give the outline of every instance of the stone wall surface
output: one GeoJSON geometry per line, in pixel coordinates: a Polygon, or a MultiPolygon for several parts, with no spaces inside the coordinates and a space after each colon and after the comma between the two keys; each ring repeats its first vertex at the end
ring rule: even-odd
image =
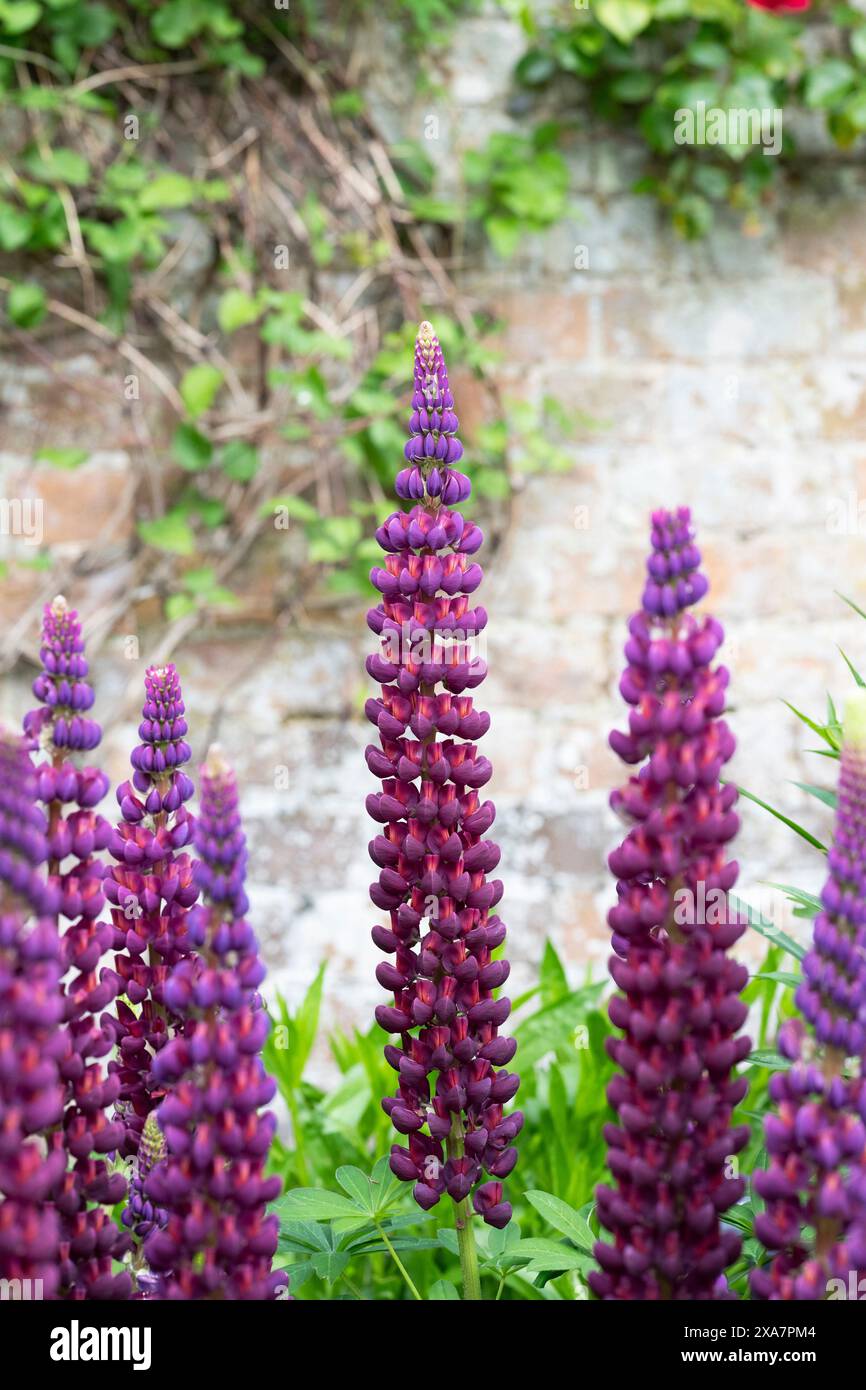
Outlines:
{"type": "MultiPolygon", "coordinates": [[[[507,530],[485,566],[491,673],[482,694],[494,721],[484,749],[495,765],[493,784],[516,993],[530,983],[547,935],[561,949],[572,977],[602,970],[607,953],[605,914],[613,892],[604,861],[617,833],[606,799],[621,770],[607,747],[607,731],[624,718],[617,688],[626,619],[640,598],[650,509],[691,505],[711,582],[711,604],[727,630],[737,753],[732,775],[752,791],[826,834],[829,812],[791,783],[830,781],[831,767],[802,751],[816,742],[781,701],[823,718],[828,689],[841,698],[852,681],[837,648],[866,670],[866,625],[834,593],[866,602],[866,183],[864,173],[841,169],[787,194],[757,238],[722,223],[703,243],[678,242],[652,203],[629,192],[637,161],[634,148],[588,129],[571,152],[573,206],[564,223],[529,240],[506,265],[478,250],[459,273],[468,304],[495,308],[504,321],[502,388],[522,397],[552,396],[593,418],[571,439],[572,471],[530,478],[516,495],[507,530]],[[575,270],[575,248],[587,248],[588,266],[575,270]]],[[[325,957],[329,1023],[365,1026],[381,992],[375,983],[365,796],[374,785],[363,758],[369,728],[360,714],[368,637],[359,600],[285,624],[259,621],[282,582],[279,546],[256,549],[247,566],[244,617],[210,641],[195,633],[178,654],[197,756],[216,735],[239,770],[251,846],[253,910],[271,970],[270,985],[295,1002],[325,957]]],[[[70,337],[65,370],[76,389],[56,393],[45,368],[6,356],[0,381],[5,417],[0,487],[50,492],[49,516],[63,518],[56,538],[70,557],[101,556],[87,600],[106,604],[123,585],[132,511],[134,437],[116,399],[97,390],[101,363],[78,335],[70,337]],[[74,476],[32,462],[62,414],[64,442],[99,449],[74,476]]],[[[395,81],[385,53],[369,74],[369,91],[388,139],[422,139],[426,115],[441,116],[432,149],[446,191],[459,148],[520,124],[508,111],[509,75],[522,41],[515,25],[487,13],[464,22],[438,73],[446,92],[432,100],[395,81]]],[[[770,881],[817,887],[821,857],[758,807],[742,803],[741,892],[786,923],[770,881]]],[[[123,777],[136,722],[137,689],[159,633],[141,628],[139,661],[129,661],[116,634],[96,662],[100,711],[116,702],[126,715],[107,732],[106,758],[115,780],[123,777]]],[[[3,587],[0,603],[6,625],[46,580],[36,572],[3,587]]],[[[482,410],[476,384],[457,371],[457,409],[470,427],[482,410]]],[[[20,664],[4,697],[6,712],[25,708],[27,668],[20,664]]]]}

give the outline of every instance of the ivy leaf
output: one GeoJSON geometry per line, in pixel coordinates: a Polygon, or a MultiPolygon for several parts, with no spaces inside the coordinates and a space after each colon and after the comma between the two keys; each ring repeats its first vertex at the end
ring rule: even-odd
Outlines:
{"type": "Polygon", "coordinates": [[[185,556],[193,554],[195,550],[195,536],[182,512],[172,511],[159,518],[139,523],[137,529],[142,540],[158,549],[185,556]]]}
{"type": "Polygon", "coordinates": [[[47,447],[39,451],[36,456],[36,460],[47,462],[53,466],[65,470],[74,470],[87,461],[89,454],[86,449],[47,447]]]}
{"type": "Polygon", "coordinates": [[[78,186],[86,185],[90,176],[90,165],[83,155],[71,149],[61,147],[50,151],[44,157],[36,151],[31,152],[24,161],[26,167],[31,176],[41,182],[62,183],[78,186]]]}
{"type": "Polygon", "coordinates": [[[596,19],[623,44],[627,45],[650,24],[653,16],[651,6],[644,0],[596,0],[593,8],[596,19]]]}
{"type": "Polygon", "coordinates": [[[522,228],[517,218],[492,215],[484,218],[484,227],[495,252],[503,259],[509,259],[515,252],[522,236],[522,228]]]}
{"type": "Polygon", "coordinates": [[[223,449],[220,459],[220,466],[223,472],[234,481],[245,483],[249,482],[257,473],[260,463],[259,455],[257,449],[247,441],[241,439],[232,441],[223,449]]]}
{"type": "Polygon", "coordinates": [[[155,11],[151,19],[151,31],[156,42],[167,48],[175,49],[183,47],[206,27],[208,15],[208,6],[201,0],[170,0],[155,11]]]}
{"type": "Polygon", "coordinates": [[[196,472],[207,467],[211,461],[213,453],[213,447],[210,441],[205,437],[192,425],[183,421],[177,427],[172,438],[171,451],[175,460],[185,471],[196,472]]]}
{"type": "Polygon", "coordinates": [[[31,214],[6,201],[0,201],[0,249],[9,252],[16,251],[26,244],[33,233],[35,222],[31,214]]]}
{"type": "Polygon", "coordinates": [[[195,200],[197,192],[196,184],[186,176],[174,171],[168,171],[150,180],[144,187],[139,196],[139,207],[145,211],[154,211],[164,209],[175,209],[187,207],[195,200]]]}
{"type": "Polygon", "coordinates": [[[195,599],[191,594],[172,594],[165,601],[165,612],[167,620],[172,622],[190,614],[195,611],[197,606],[195,599]]]}
{"type": "Polygon", "coordinates": [[[828,58],[814,66],[806,73],[804,85],[804,99],[807,106],[814,108],[824,108],[833,106],[849,91],[855,80],[855,71],[850,64],[841,59],[828,58]]]}
{"type": "Polygon", "coordinates": [[[34,0],[18,0],[18,3],[3,3],[0,7],[0,24],[7,35],[14,36],[25,33],[37,24],[42,14],[42,6],[34,0]]]}
{"type": "Polygon", "coordinates": [[[10,320],[18,326],[27,329],[37,326],[45,316],[47,301],[45,291],[40,285],[30,282],[20,282],[13,285],[9,291],[7,301],[7,312],[10,320]]]}
{"type": "Polygon", "coordinates": [[[254,322],[260,316],[262,309],[257,298],[238,288],[228,290],[221,298],[218,307],[218,322],[222,331],[229,334],[254,322]]]}
{"type": "Polygon", "coordinates": [[[224,379],[224,373],[209,363],[200,363],[189,369],[181,380],[179,388],[181,396],[191,417],[195,419],[211,408],[224,379]]]}

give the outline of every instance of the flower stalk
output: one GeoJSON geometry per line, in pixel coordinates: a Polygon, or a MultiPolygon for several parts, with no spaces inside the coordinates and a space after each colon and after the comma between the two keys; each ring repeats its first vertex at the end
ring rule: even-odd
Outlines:
{"type": "Polygon", "coordinates": [[[786,1021],[779,1033],[779,1050],[792,1064],[789,1070],[773,1073],[768,1090],[777,1108],[765,1120],[765,1141],[770,1160],[767,1169],[755,1175],[755,1187],[766,1207],[755,1219],[755,1234],[772,1254],[770,1261],[751,1273],[752,1296],[780,1300],[818,1300],[833,1296],[847,1298],[866,1273],[866,973],[866,918],[862,907],[866,896],[866,692],[858,690],[849,697],[844,714],[836,817],[820,911],[815,920],[812,945],[803,962],[803,980],[795,996],[802,1017],[786,1021]],[[811,1246],[803,1232],[811,1228],[816,1233],[811,1246]]]}
{"type": "Polygon", "coordinates": [[[485,609],[468,605],[483,576],[473,557],[483,541],[479,528],[454,508],[471,494],[469,479],[454,468],[464,452],[457,436],[458,422],[441,348],[429,322],[418,329],[406,465],[396,478],[397,495],[413,504],[409,512],[395,511],[375,534],[387,558],[370,573],[382,601],[368,613],[368,624],[380,640],[380,651],[367,660],[367,672],[380,684],[381,696],[367,701],[366,713],[380,740],[366,749],[367,764],[383,788],[366,799],[369,812],[382,828],[368,848],[380,875],[369,891],[374,905],[388,915],[388,924],[373,926],[373,941],[391,960],[378,965],[377,980],[394,998],[375,1010],[381,1028],[399,1039],[385,1047],[385,1056],[399,1078],[396,1093],[383,1099],[383,1107],[409,1147],[392,1146],[390,1163],[395,1176],[413,1183],[414,1198],[426,1211],[447,1194],[455,1204],[467,1297],[480,1297],[469,1203],[488,1225],[502,1227],[512,1216],[501,1185],[518,1158],[512,1142],[522,1126],[522,1114],[504,1111],[519,1087],[519,1078],[505,1069],[517,1050],[515,1040],[499,1035],[512,1005],[497,993],[509,976],[509,964],[498,956],[507,931],[494,909],[503,895],[501,881],[488,878],[500,860],[499,848],[483,838],[496,817],[493,803],[478,796],[493,770],[475,744],[490,726],[489,715],[475,708],[472,693],[487,673],[477,645],[488,618],[485,609]]]}
{"type": "Polygon", "coordinates": [[[603,1299],[706,1299],[730,1297],[724,1271],[739,1253],[740,1238],[719,1218],[746,1190],[734,1158],[747,1141],[748,1127],[731,1127],[732,1111],[746,1093],[746,1077],[733,1077],[733,1068],[749,1053],[749,1040],[736,1035],[747,1014],[739,995],[748,973],[726,954],[746,928],[728,908],[727,895],[737,877],[737,864],[726,857],[726,846],[737,832],[736,788],[719,780],[735,740],[722,718],[729,673],[712,662],[724,635],[713,618],[698,619],[688,610],[707,593],[687,508],[652,515],[652,546],[642,608],[631,620],[620,690],[630,708],[628,733],[611,733],[610,744],[623,760],[641,770],[611,796],[612,806],[630,828],[623,843],[608,858],[617,882],[618,903],[609,913],[614,953],[609,968],[619,991],[608,1006],[611,1020],[623,1036],[609,1039],[608,1050],[619,1069],[607,1091],[619,1124],[605,1126],[609,1165],[616,1185],[597,1188],[598,1218],[615,1240],[594,1247],[600,1269],[589,1274],[590,1287],[603,1299]]]}

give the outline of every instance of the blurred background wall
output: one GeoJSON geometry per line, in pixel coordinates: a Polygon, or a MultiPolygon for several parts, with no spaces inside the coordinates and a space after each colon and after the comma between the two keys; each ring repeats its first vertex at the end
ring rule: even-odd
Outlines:
{"type": "MultiPolygon", "coordinates": [[[[811,740],[781,697],[823,720],[828,689],[840,697],[852,680],[836,647],[863,665],[866,625],[833,591],[865,603],[862,498],[866,489],[866,184],[857,162],[827,160],[811,180],[793,180],[750,228],[724,213],[699,241],[682,240],[656,202],[631,190],[642,165],[638,142],[587,116],[559,147],[569,174],[564,214],[547,228],[527,231],[506,260],[484,239],[398,221],[381,225],[387,254],[365,267],[322,253],[298,262],[287,282],[317,308],[307,330],[347,336],[357,358],[331,361],[322,371],[339,404],[347,401],[388,331],[421,314],[451,322],[479,313],[497,320],[479,339],[500,357],[480,375],[458,347],[449,356],[470,475],[502,415],[528,404],[552,423],[556,467],[519,468],[483,500],[490,673],[481,702],[494,719],[484,750],[492,759],[515,992],[526,985],[550,935],[574,976],[603,969],[612,889],[604,863],[617,831],[606,798],[621,773],[605,742],[610,726],[623,723],[617,688],[626,618],[640,599],[650,509],[689,504],[711,582],[711,607],[727,628],[737,781],[821,833],[830,814],[791,782],[821,782],[825,765],[802,752],[811,740]]],[[[361,585],[332,588],[299,514],[282,531],[258,514],[294,480],[318,508],[341,502],[324,494],[315,466],[338,457],[345,412],[328,421],[323,440],[286,439],[277,427],[299,411],[256,398],[260,343],[253,327],[223,343],[214,319],[224,290],[228,225],[181,209],[167,212],[169,260],[149,269],[131,322],[100,337],[67,314],[7,329],[0,375],[3,492],[44,499],[43,561],[11,546],[0,594],[6,669],[3,714],[16,719],[27,706],[41,603],[61,588],[89,624],[106,762],[115,781],[125,777],[145,665],[171,655],[182,675],[196,756],[218,737],[242,779],[255,914],[275,988],[296,1000],[324,957],[333,1020],[364,1025],[381,994],[374,981],[365,796],[374,785],[364,763],[367,634],[361,585]],[[174,404],[134,362],[136,348],[172,380],[196,361],[228,358],[239,388],[222,412],[196,425],[218,442],[252,438],[263,468],[250,494],[216,491],[228,513],[198,537],[194,556],[143,545],[140,530],[188,480],[177,462],[174,404]],[[208,566],[232,589],[233,605],[165,606],[189,568],[208,566]],[[141,399],[129,401],[123,382],[139,373],[141,399]],[[50,456],[57,446],[84,456],[76,465],[50,456]],[[245,435],[236,419],[272,412],[245,435]]],[[[464,151],[529,125],[512,73],[530,41],[516,18],[491,5],[458,17],[448,43],[429,60],[426,89],[396,27],[367,12],[350,43],[351,87],[368,114],[358,153],[341,169],[303,125],[318,118],[315,78],[286,66],[218,115],[224,139],[208,148],[209,176],[238,179],[250,195],[248,240],[310,248],[312,216],[297,217],[311,179],[326,183],[324,239],[353,225],[367,184],[383,172],[368,131],[394,159],[410,144],[431,162],[430,197],[453,198],[464,151]]],[[[757,806],[742,802],[741,892],[791,927],[770,881],[817,886],[820,857],[757,806]]],[[[190,88],[162,117],[162,158],[202,160],[191,123],[202,97],[190,88]]],[[[42,263],[46,293],[100,320],[68,286],[82,269],[59,255],[42,263]]],[[[378,481],[365,496],[364,535],[392,505],[378,481]]],[[[0,123],[3,146],[21,147],[23,111],[7,107],[0,123]]],[[[89,126],[82,148],[114,137],[89,126]]],[[[385,452],[396,472],[400,449],[386,433],[385,452]]]]}

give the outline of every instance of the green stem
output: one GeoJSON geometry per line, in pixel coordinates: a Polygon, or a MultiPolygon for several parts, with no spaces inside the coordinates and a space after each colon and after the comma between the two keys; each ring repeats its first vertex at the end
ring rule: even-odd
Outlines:
{"type": "Polygon", "coordinates": [[[414,1298],[419,1301],[423,1301],[422,1297],[394,1247],[380,1223],[375,1221],[376,1228],[402,1275],[414,1298]]]}
{"type": "Polygon", "coordinates": [[[308,1186],[310,1181],[303,1138],[303,1127],[295,1091],[291,1090],[287,1093],[286,1098],[292,1124],[292,1135],[295,1147],[294,1156],[300,1186],[308,1186]]]}
{"type": "MultiPolygon", "coordinates": [[[[456,1206],[456,1227],[463,1288],[464,1301],[477,1301],[482,1299],[478,1258],[469,1199],[467,1197],[456,1206]]],[[[446,1140],[446,1147],[449,1158],[455,1159],[464,1156],[464,1134],[460,1116],[456,1112],[453,1118],[451,1131],[446,1140]]]]}

